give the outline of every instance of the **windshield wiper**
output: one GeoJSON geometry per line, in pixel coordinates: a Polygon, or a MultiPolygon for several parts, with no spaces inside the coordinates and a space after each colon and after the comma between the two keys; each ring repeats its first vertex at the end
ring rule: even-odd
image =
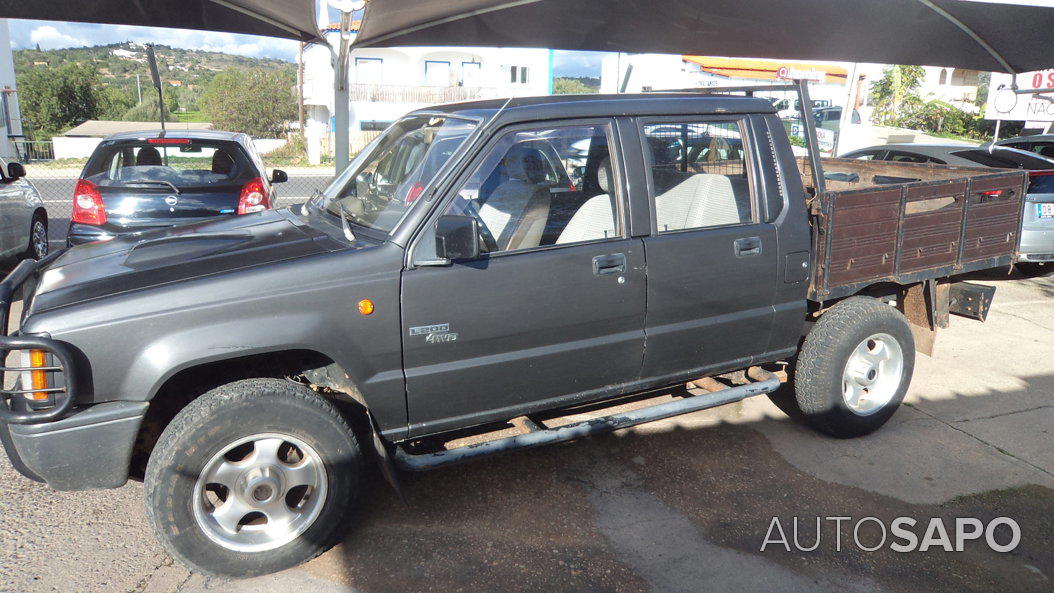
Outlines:
{"type": "Polygon", "coordinates": [[[143,181],[137,181],[129,182],[124,185],[128,186],[149,185],[162,185],[166,186],[170,188],[177,194],[181,194],[180,189],[172,183],[168,181],[158,180],[145,180],[143,181]]]}
{"type": "Polygon", "coordinates": [[[343,233],[346,239],[350,241],[355,241],[356,239],[350,227],[349,222],[354,223],[355,221],[355,216],[350,212],[347,209],[338,199],[336,202],[341,213],[340,218],[341,220],[343,233]]]}

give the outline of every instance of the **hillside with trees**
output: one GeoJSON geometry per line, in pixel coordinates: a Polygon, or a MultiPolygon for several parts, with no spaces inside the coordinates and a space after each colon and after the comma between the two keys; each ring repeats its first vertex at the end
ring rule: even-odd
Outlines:
{"type": "MultiPolygon", "coordinates": [[[[31,139],[45,140],[89,119],[141,121],[157,120],[159,113],[157,96],[151,82],[145,45],[132,42],[100,46],[51,50],[23,49],[13,51],[24,128],[31,139]]],[[[291,91],[295,78],[295,64],[278,59],[256,58],[157,45],[155,49],[163,90],[166,113],[200,121],[212,121],[222,128],[251,133],[281,130],[282,123],[296,116],[291,91]],[[217,87],[210,95],[240,101],[237,114],[214,99],[206,111],[203,98],[211,86],[217,87]],[[255,109],[252,98],[265,105],[255,109]],[[246,85],[232,91],[232,84],[246,85]]]]}

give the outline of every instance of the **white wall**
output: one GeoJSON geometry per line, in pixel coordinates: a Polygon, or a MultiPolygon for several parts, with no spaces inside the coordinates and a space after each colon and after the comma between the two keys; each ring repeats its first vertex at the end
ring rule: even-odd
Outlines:
{"type": "Polygon", "coordinates": [[[55,159],[72,159],[85,158],[89,157],[102,140],[102,138],[83,137],[72,137],[56,136],[52,138],[54,154],[55,159]]]}
{"type": "MultiPolygon", "coordinates": [[[[21,136],[23,132],[21,124],[21,116],[17,92],[5,92],[7,99],[8,117],[11,122],[11,129],[7,129],[5,120],[0,116],[0,156],[13,161],[16,155],[16,149],[8,136],[21,136]]],[[[16,80],[7,19],[0,19],[0,89],[16,89],[16,80]]]]}

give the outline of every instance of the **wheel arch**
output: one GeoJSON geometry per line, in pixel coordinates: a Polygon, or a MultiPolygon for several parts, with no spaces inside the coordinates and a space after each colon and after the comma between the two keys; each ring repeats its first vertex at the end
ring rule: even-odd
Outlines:
{"type": "Polygon", "coordinates": [[[160,435],[177,414],[198,397],[217,387],[242,379],[255,378],[286,378],[311,384],[320,395],[337,403],[352,422],[355,416],[368,416],[368,406],[356,383],[346,371],[328,355],[315,349],[301,348],[278,348],[261,351],[243,352],[222,357],[211,357],[186,362],[162,376],[149,392],[150,405],[137,435],[130,466],[130,475],[141,478],[148,459],[160,435]],[[342,376],[342,382],[319,383],[314,380],[327,376],[342,376]]]}

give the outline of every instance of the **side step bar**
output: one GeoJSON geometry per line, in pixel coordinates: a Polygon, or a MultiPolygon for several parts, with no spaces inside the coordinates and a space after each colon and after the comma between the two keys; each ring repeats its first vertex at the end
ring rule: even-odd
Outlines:
{"type": "Polygon", "coordinates": [[[497,453],[546,445],[612,431],[652,421],[668,418],[743,400],[749,397],[772,392],[780,387],[781,380],[767,371],[761,371],[765,376],[763,380],[718,391],[684,398],[679,400],[554,428],[539,429],[523,434],[442,451],[420,454],[410,454],[400,447],[395,449],[394,460],[399,469],[410,471],[427,470],[497,453]]]}

